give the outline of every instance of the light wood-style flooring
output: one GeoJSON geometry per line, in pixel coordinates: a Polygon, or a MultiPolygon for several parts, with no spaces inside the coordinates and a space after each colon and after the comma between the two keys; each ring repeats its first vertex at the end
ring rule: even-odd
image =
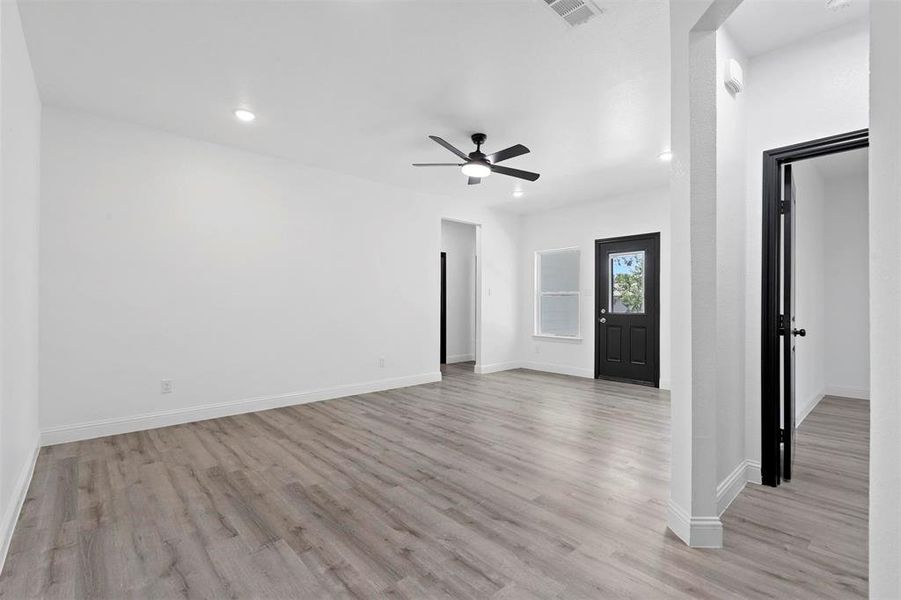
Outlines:
{"type": "Polygon", "coordinates": [[[799,433],[795,481],[776,489],[749,486],[726,513],[724,550],[690,550],[665,529],[669,468],[669,405],[667,393],[641,387],[519,370],[478,377],[469,365],[451,365],[440,383],[43,448],[0,581],[0,599],[32,598],[494,598],[853,598],[866,596],[868,403],[827,397],[805,421],[799,433]]]}

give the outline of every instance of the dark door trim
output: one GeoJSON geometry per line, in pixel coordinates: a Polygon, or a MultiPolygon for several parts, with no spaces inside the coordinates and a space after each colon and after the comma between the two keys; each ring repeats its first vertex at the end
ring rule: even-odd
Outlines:
{"type": "Polygon", "coordinates": [[[440,262],[441,266],[440,283],[440,364],[446,364],[446,303],[447,290],[446,281],[446,252],[440,252],[440,262]]]}
{"type": "Polygon", "coordinates": [[[649,233],[601,239],[595,240],[595,272],[594,349],[594,379],[606,379],[655,387],[659,387],[660,312],[660,232],[649,233]],[[650,357],[653,361],[653,382],[632,380],[605,376],[600,374],[600,322],[601,310],[603,306],[602,293],[606,293],[606,281],[601,281],[602,268],[597,259],[599,246],[606,243],[634,241],[652,239],[656,260],[651,262],[651,267],[648,272],[648,279],[654,282],[653,288],[655,295],[655,310],[650,316],[652,333],[654,338],[654,342],[649,350],[650,357]]]}
{"type": "Polygon", "coordinates": [[[782,478],[780,444],[782,439],[780,401],[781,382],[780,373],[780,278],[781,274],[780,257],[780,216],[782,212],[782,167],[786,164],[820,156],[869,147],[868,128],[770,150],[763,151],[763,207],[761,341],[761,476],[763,485],[778,486],[782,478]]]}

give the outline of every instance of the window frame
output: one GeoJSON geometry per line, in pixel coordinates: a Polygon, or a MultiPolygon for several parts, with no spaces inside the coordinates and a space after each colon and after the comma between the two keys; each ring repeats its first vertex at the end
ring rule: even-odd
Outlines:
{"type": "Polygon", "coordinates": [[[533,337],[559,340],[582,341],[581,328],[582,300],[581,287],[581,248],[577,246],[534,251],[533,263],[533,298],[534,302],[533,321],[533,337]],[[541,277],[541,262],[544,255],[574,251],[577,257],[577,272],[579,289],[553,292],[542,292],[541,277]],[[543,333],[541,325],[541,314],[542,298],[546,296],[575,296],[577,300],[577,307],[576,334],[572,336],[543,333]]]}

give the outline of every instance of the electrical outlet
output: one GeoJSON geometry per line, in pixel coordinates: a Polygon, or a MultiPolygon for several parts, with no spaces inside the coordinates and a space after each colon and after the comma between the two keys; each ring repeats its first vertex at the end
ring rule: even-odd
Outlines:
{"type": "Polygon", "coordinates": [[[174,389],[172,380],[165,379],[160,381],[160,390],[161,394],[168,394],[173,393],[174,389]]]}
{"type": "Polygon", "coordinates": [[[380,357],[379,360],[379,367],[381,368],[385,368],[385,359],[384,357],[380,357]]]}

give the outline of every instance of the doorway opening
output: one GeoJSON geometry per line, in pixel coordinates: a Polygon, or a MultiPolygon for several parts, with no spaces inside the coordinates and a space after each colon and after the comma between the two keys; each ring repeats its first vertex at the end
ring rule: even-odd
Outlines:
{"type": "Polygon", "coordinates": [[[869,360],[869,328],[867,178],[868,130],[861,130],[767,151],[763,155],[763,221],[761,397],[762,436],[761,478],[764,485],[777,486],[795,476],[796,430],[801,421],[808,416],[822,399],[868,398],[869,360]]]}
{"type": "Polygon", "coordinates": [[[442,372],[459,371],[473,372],[479,362],[478,323],[480,311],[479,292],[479,238],[477,225],[449,220],[441,220],[441,247],[440,348],[439,352],[442,372]]]}
{"type": "Polygon", "coordinates": [[[659,387],[660,303],[659,299],[660,257],[660,233],[646,234],[596,240],[595,323],[595,379],[606,379],[659,387]]]}

